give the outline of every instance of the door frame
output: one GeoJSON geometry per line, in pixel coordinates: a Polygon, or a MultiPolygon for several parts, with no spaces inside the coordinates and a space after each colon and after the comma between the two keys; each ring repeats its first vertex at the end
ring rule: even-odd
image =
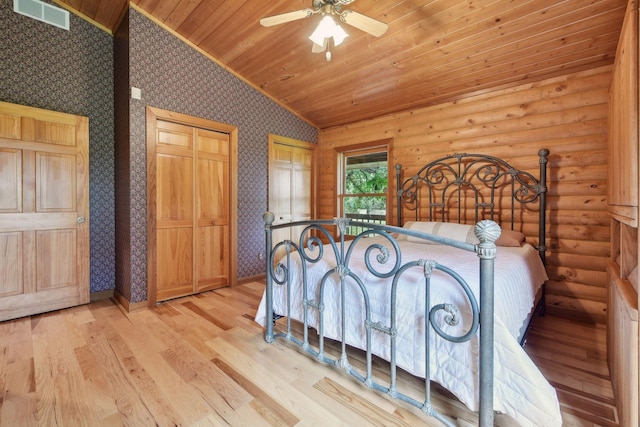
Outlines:
{"type": "Polygon", "coordinates": [[[229,210],[230,263],[229,268],[229,285],[233,287],[237,284],[237,203],[238,139],[238,128],[235,126],[154,107],[146,106],[147,161],[147,300],[149,308],[155,306],[157,302],[157,276],[156,201],[156,164],[155,160],[156,152],[156,129],[158,120],[166,121],[228,134],[230,139],[230,152],[229,177],[230,181],[229,210]]]}

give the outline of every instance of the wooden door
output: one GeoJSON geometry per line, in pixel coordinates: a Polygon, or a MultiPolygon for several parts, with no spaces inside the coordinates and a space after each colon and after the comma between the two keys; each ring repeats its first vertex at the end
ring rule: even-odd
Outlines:
{"type": "Polygon", "coordinates": [[[149,249],[150,303],[192,294],[225,286],[231,284],[231,276],[235,270],[232,256],[235,252],[232,236],[234,232],[235,188],[231,169],[236,157],[236,135],[232,132],[225,132],[226,128],[211,122],[152,108],[148,114],[150,139],[148,143],[149,177],[149,249]],[[218,127],[223,129],[207,129],[202,126],[218,127]],[[160,119],[153,112],[162,114],[165,119],[160,119]]]}
{"type": "Polygon", "coordinates": [[[196,245],[195,249],[197,278],[195,291],[200,292],[225,286],[229,283],[230,243],[230,236],[229,232],[230,218],[229,205],[230,193],[229,188],[230,138],[228,134],[210,130],[196,129],[196,145],[197,163],[196,172],[197,204],[196,245]]]}
{"type": "Polygon", "coordinates": [[[88,118],[0,102],[0,321],[68,307],[89,302],[90,289],[89,280],[89,213],[88,118]]]}
{"type": "Polygon", "coordinates": [[[192,127],[158,120],[157,124],[156,155],[156,207],[157,283],[157,297],[158,301],[194,293],[194,256],[193,249],[195,245],[194,220],[194,202],[195,198],[194,173],[194,139],[192,127]]]}
{"type": "MultiPolygon", "coordinates": [[[[310,143],[274,135],[270,135],[269,144],[270,148],[269,163],[269,209],[275,216],[274,225],[285,223],[311,219],[313,215],[313,197],[314,191],[313,172],[315,145],[310,143]]],[[[298,227],[291,233],[289,229],[275,230],[273,236],[273,241],[278,242],[287,239],[297,241],[302,228],[298,227]]]]}

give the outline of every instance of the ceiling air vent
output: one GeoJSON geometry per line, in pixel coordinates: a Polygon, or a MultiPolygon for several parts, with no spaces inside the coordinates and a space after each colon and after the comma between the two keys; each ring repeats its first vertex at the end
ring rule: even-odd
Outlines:
{"type": "Polygon", "coordinates": [[[48,4],[38,0],[14,0],[14,12],[21,14],[46,23],[68,30],[69,30],[69,12],[65,10],[48,4]]]}

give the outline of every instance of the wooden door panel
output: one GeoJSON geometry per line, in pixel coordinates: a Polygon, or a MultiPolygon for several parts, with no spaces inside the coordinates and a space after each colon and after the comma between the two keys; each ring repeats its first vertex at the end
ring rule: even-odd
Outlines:
{"type": "Polygon", "coordinates": [[[229,280],[229,243],[229,239],[228,226],[211,226],[207,227],[198,227],[199,232],[197,250],[197,260],[198,282],[196,291],[199,292],[216,288],[227,285],[229,280]]]}
{"type": "MultiPolygon", "coordinates": [[[[41,120],[34,120],[35,136],[34,140],[37,142],[74,147],[76,145],[75,134],[75,124],[69,124],[59,123],[41,120]]],[[[30,119],[22,119],[25,120],[32,120],[30,119]]]]}
{"type": "Polygon", "coordinates": [[[181,148],[185,150],[185,154],[190,155],[193,149],[193,129],[189,126],[179,124],[165,121],[157,121],[157,146],[156,148],[157,152],[167,152],[166,150],[181,148]]]}
{"type": "Polygon", "coordinates": [[[21,118],[19,115],[9,114],[5,112],[0,112],[0,138],[14,139],[19,140],[21,136],[21,118]]]}
{"type": "Polygon", "coordinates": [[[157,199],[157,217],[159,221],[168,220],[182,220],[193,221],[193,168],[192,159],[187,157],[163,154],[159,154],[156,161],[157,173],[157,187],[156,191],[157,199]]]}
{"type": "MultiPolygon", "coordinates": [[[[278,224],[292,221],[292,191],[293,177],[292,173],[293,151],[293,147],[287,145],[277,144],[273,144],[271,148],[270,169],[270,194],[275,197],[270,197],[270,204],[269,208],[275,217],[274,224],[278,224]]],[[[282,231],[277,233],[277,237],[281,237],[285,239],[290,238],[290,232],[282,231]]]]}
{"type": "Polygon", "coordinates": [[[77,173],[75,156],[37,152],[36,157],[36,212],[67,212],[76,211],[76,198],[77,186],[76,179],[77,173]]]}
{"type": "Polygon", "coordinates": [[[197,149],[199,153],[219,154],[227,158],[230,154],[230,139],[228,134],[224,133],[201,129],[196,129],[198,145],[197,149]]]}
{"type": "Polygon", "coordinates": [[[88,118],[1,102],[0,103],[0,202],[0,315],[0,321],[72,306],[89,302],[89,259],[90,255],[89,226],[88,118]]]}
{"type": "Polygon", "coordinates": [[[77,286],[76,254],[77,252],[77,235],[75,229],[59,229],[55,230],[44,230],[36,232],[36,283],[38,291],[51,289],[68,286],[77,286]]]}
{"type": "Polygon", "coordinates": [[[196,293],[225,286],[229,283],[230,247],[229,225],[230,219],[230,173],[229,169],[230,151],[230,139],[228,134],[204,129],[195,129],[197,144],[196,161],[197,165],[196,172],[198,199],[198,239],[195,247],[197,260],[196,268],[197,274],[196,293]]]}
{"type": "Polygon", "coordinates": [[[293,161],[293,156],[292,147],[285,145],[278,144],[273,147],[272,154],[274,164],[281,163],[285,165],[286,167],[290,167],[293,161]]]}
{"type": "Polygon", "coordinates": [[[22,294],[23,289],[22,253],[22,233],[18,232],[7,232],[5,233],[0,233],[0,297],[22,294]]]}
{"type": "Polygon", "coordinates": [[[276,166],[272,170],[271,176],[272,178],[272,186],[277,187],[278,197],[270,198],[271,204],[269,208],[275,216],[275,224],[291,221],[292,217],[291,206],[292,203],[291,196],[292,183],[293,179],[292,172],[290,167],[285,168],[276,166]]]}
{"type": "Polygon", "coordinates": [[[311,195],[309,191],[311,187],[311,169],[294,169],[292,182],[293,182],[291,210],[293,220],[305,220],[311,218],[311,195]]]}
{"type": "Polygon", "coordinates": [[[11,149],[0,149],[0,213],[14,213],[21,212],[22,208],[22,154],[21,150],[11,149]]]}
{"type": "Polygon", "coordinates": [[[193,234],[192,227],[173,227],[175,228],[158,229],[157,234],[157,263],[158,267],[157,272],[157,287],[158,299],[163,300],[193,293],[193,234]]]}
{"type": "Polygon", "coordinates": [[[204,158],[204,159],[199,158],[197,170],[198,204],[198,213],[199,223],[205,222],[207,224],[226,224],[229,216],[229,198],[228,179],[229,173],[227,161],[223,161],[204,158]]]}
{"type": "Polygon", "coordinates": [[[294,149],[293,153],[293,160],[292,162],[295,168],[310,170],[312,166],[312,158],[313,158],[311,150],[299,149],[294,149]]]}

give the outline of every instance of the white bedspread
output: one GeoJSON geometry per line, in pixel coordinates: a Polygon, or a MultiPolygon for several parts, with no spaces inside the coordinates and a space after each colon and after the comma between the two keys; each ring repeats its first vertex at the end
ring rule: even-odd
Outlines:
{"type": "MultiPolygon", "coordinates": [[[[556,393],[518,343],[517,337],[522,325],[533,306],[536,293],[547,277],[537,251],[526,243],[522,248],[498,247],[495,268],[495,327],[494,410],[508,414],[522,426],[560,426],[562,422],[556,393]]],[[[452,343],[441,338],[433,332],[431,336],[431,378],[452,392],[471,410],[477,411],[479,407],[478,365],[479,343],[478,335],[463,343],[452,343]]],[[[398,293],[398,318],[397,365],[417,376],[425,377],[424,338],[424,275],[422,269],[415,268],[406,273],[398,293]]],[[[479,301],[479,261],[476,254],[452,247],[402,241],[402,262],[418,259],[431,259],[454,270],[467,282],[479,301]]],[[[368,272],[363,260],[365,248],[382,237],[360,240],[348,268],[364,281],[372,303],[372,321],[389,326],[390,310],[390,280],[380,279],[368,272]]],[[[470,328],[471,311],[465,296],[452,278],[439,271],[434,271],[432,279],[431,304],[450,303],[456,305],[463,320],[456,326],[447,325],[440,316],[439,326],[450,335],[462,335],[470,328]]],[[[364,322],[364,301],[356,284],[347,287],[347,343],[361,349],[366,348],[364,322]]],[[[341,338],[339,277],[334,275],[325,291],[325,336],[334,339],[341,338]]],[[[330,246],[325,246],[324,261],[308,266],[309,296],[318,300],[318,283],[325,272],[336,265],[330,246]]],[[[292,318],[302,320],[302,282],[298,256],[294,253],[291,258],[297,260],[291,272],[292,290],[292,318]]],[[[374,330],[372,349],[375,354],[389,361],[389,337],[374,330]]],[[[274,285],[274,309],[277,314],[286,315],[286,294],[284,286],[274,285]]],[[[266,316],[264,295],[255,318],[264,327],[266,316]]],[[[318,318],[316,309],[309,309],[309,324],[317,328],[318,318]]]]}

